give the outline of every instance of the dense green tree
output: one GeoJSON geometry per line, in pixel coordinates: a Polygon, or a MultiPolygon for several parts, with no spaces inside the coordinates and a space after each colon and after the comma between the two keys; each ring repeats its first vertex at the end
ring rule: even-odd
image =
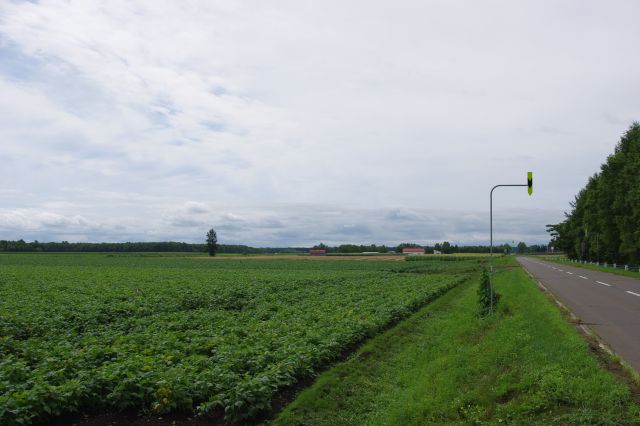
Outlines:
{"type": "Polygon", "coordinates": [[[527,246],[525,242],[519,242],[517,246],[517,253],[522,254],[526,252],[527,250],[527,246]]]}
{"type": "Polygon", "coordinates": [[[327,250],[328,253],[330,248],[331,247],[329,247],[323,243],[319,243],[319,244],[313,246],[312,249],[327,250]]]}
{"type": "Polygon", "coordinates": [[[570,204],[572,210],[565,214],[565,220],[560,223],[546,226],[551,236],[551,245],[557,247],[566,252],[570,258],[634,264],[640,263],[640,123],[636,122],[631,126],[618,143],[613,154],[609,156],[599,172],[589,178],[585,187],[578,193],[570,204]]]}
{"type": "Polygon", "coordinates": [[[445,254],[450,254],[452,253],[452,249],[451,245],[448,241],[444,241],[442,245],[442,253],[445,254]]]}
{"type": "Polygon", "coordinates": [[[366,245],[346,244],[342,244],[335,249],[339,253],[352,253],[373,252],[386,253],[387,249],[384,245],[380,246],[374,245],[376,244],[366,245]]]}

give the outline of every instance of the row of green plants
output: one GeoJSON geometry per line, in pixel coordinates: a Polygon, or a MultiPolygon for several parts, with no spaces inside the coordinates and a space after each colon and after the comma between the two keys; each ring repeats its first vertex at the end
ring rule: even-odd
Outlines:
{"type": "Polygon", "coordinates": [[[407,315],[462,281],[467,276],[461,268],[447,274],[441,261],[433,263],[432,273],[398,273],[412,264],[403,262],[353,261],[208,260],[204,259],[117,257],[76,255],[50,256],[0,256],[0,424],[26,424],[45,421],[69,412],[137,410],[142,414],[184,411],[208,415],[223,413],[228,420],[241,420],[269,408],[274,394],[308,376],[340,355],[345,349],[407,315]]]}

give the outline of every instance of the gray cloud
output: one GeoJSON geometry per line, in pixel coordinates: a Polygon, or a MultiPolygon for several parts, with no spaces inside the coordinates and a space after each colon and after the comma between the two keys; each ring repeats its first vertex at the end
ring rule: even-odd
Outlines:
{"type": "Polygon", "coordinates": [[[185,212],[191,214],[198,214],[207,213],[209,210],[205,204],[199,202],[192,201],[185,203],[184,208],[185,212]]]}
{"type": "MultiPolygon", "coordinates": [[[[117,223],[113,220],[92,221],[81,216],[65,216],[47,212],[29,211],[0,211],[0,231],[14,238],[22,237],[53,240],[66,239],[85,241],[95,234],[108,241],[128,241],[132,240],[153,241],[164,239],[193,242],[200,242],[209,226],[215,228],[222,243],[262,246],[307,246],[322,242],[329,244],[358,243],[397,244],[403,242],[430,244],[446,240],[459,244],[488,244],[488,216],[478,212],[431,210],[413,210],[413,220],[389,221],[388,216],[397,213],[397,209],[381,210],[324,208],[317,205],[282,206],[276,209],[259,206],[235,208],[233,213],[224,207],[213,208],[203,204],[190,202],[176,209],[168,210],[159,218],[131,218],[117,223]]],[[[540,231],[554,212],[542,210],[507,210],[496,214],[494,220],[494,237],[497,242],[526,241],[530,243],[545,243],[548,237],[540,231]]]]}

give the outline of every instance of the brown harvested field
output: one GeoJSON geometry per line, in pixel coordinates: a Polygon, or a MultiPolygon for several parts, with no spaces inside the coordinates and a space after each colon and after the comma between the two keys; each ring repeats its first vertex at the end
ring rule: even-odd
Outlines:
{"type": "Polygon", "coordinates": [[[194,256],[195,259],[220,260],[234,260],[243,259],[250,260],[267,259],[274,260],[278,259],[287,260],[316,260],[320,261],[335,260],[354,260],[377,261],[382,261],[386,260],[395,261],[404,261],[405,255],[346,255],[334,256],[330,255],[326,256],[312,256],[302,254],[304,255],[261,255],[239,256],[217,256],[213,257],[205,256],[194,256]]]}
{"type": "MultiPolygon", "coordinates": [[[[398,254],[378,255],[359,255],[339,254],[317,255],[313,256],[306,254],[285,254],[263,255],[234,255],[223,254],[214,257],[210,257],[205,255],[193,256],[193,258],[200,259],[216,260],[233,259],[238,259],[249,260],[253,259],[260,260],[274,259],[291,260],[353,260],[386,261],[403,261],[407,255],[398,254]]],[[[419,256],[448,257],[452,256],[459,257],[488,257],[489,253],[452,253],[454,254],[435,255],[431,254],[421,255],[419,256]]],[[[502,253],[494,253],[494,256],[502,256],[502,253]]]]}

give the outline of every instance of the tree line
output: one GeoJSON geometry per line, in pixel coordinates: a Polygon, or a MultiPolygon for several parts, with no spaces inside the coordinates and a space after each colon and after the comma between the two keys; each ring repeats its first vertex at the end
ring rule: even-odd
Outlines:
{"type": "MultiPolygon", "coordinates": [[[[71,243],[66,241],[58,242],[27,242],[21,239],[16,241],[0,240],[0,252],[124,252],[191,252],[196,253],[208,251],[207,244],[176,242],[136,242],[114,243],[71,243]]],[[[267,254],[293,252],[306,252],[305,248],[257,248],[244,245],[218,244],[216,248],[216,253],[240,254],[267,254]]]]}
{"type": "MultiPolygon", "coordinates": [[[[136,242],[114,243],[73,243],[65,241],[59,242],[27,242],[21,239],[16,241],[0,240],[0,252],[123,252],[183,252],[200,253],[210,250],[207,244],[197,244],[181,242],[136,242]]],[[[451,253],[489,253],[489,247],[480,245],[471,246],[467,245],[453,245],[447,242],[442,242],[432,246],[409,243],[403,243],[396,246],[377,245],[373,244],[367,245],[346,244],[330,247],[322,243],[312,247],[253,247],[245,245],[223,244],[216,244],[216,254],[262,254],[289,253],[294,254],[307,253],[309,249],[314,248],[326,249],[328,253],[352,253],[375,252],[381,253],[396,252],[400,253],[403,247],[423,247],[428,253],[436,249],[446,254],[451,253]]],[[[508,244],[494,245],[494,252],[498,253],[531,252],[543,252],[547,249],[545,245],[534,245],[528,246],[522,242],[516,247],[512,247],[508,244]]]]}
{"type": "Polygon", "coordinates": [[[312,246],[312,249],[319,249],[326,250],[327,253],[361,253],[365,252],[380,253],[386,253],[393,250],[395,247],[390,247],[383,245],[377,245],[373,244],[365,245],[348,244],[344,244],[337,246],[329,246],[322,243],[312,246]]]}
{"type": "MultiPolygon", "coordinates": [[[[437,243],[432,246],[426,245],[421,245],[409,243],[403,243],[398,246],[395,251],[400,253],[404,247],[411,248],[415,247],[424,248],[427,253],[435,251],[439,251],[443,254],[462,253],[490,253],[490,246],[484,245],[454,245],[447,241],[442,242],[444,243],[437,243]]],[[[543,253],[547,251],[547,246],[540,244],[528,245],[524,242],[520,242],[514,247],[507,243],[494,245],[493,249],[494,253],[501,253],[508,254],[517,253],[521,254],[526,253],[543,253]]]]}
{"type": "Polygon", "coordinates": [[[565,252],[570,258],[615,263],[636,264],[640,263],[640,123],[634,122],[620,140],[614,151],[601,166],[600,171],[589,178],[587,184],[575,197],[574,201],[570,203],[572,210],[565,214],[565,220],[557,224],[547,225],[547,230],[552,237],[551,244],[565,252]]]}
{"type": "MultiPolygon", "coordinates": [[[[441,243],[436,243],[433,245],[422,245],[415,243],[402,243],[396,246],[359,245],[347,244],[331,247],[321,243],[312,247],[314,249],[323,249],[330,253],[352,253],[373,252],[386,253],[390,252],[401,253],[403,248],[424,248],[427,253],[431,253],[436,250],[444,254],[461,253],[490,253],[490,247],[486,245],[454,245],[447,241],[441,243]]],[[[543,253],[547,251],[547,245],[528,245],[521,241],[517,246],[513,247],[507,244],[494,245],[494,252],[510,254],[513,253],[543,253]]]]}

